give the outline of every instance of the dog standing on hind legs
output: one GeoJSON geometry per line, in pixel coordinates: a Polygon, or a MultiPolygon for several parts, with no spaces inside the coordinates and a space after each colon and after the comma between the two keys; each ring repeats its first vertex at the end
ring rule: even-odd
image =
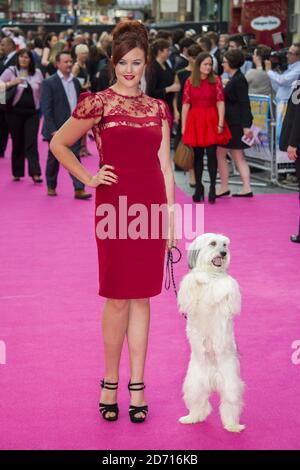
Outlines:
{"type": "Polygon", "coordinates": [[[190,272],[184,276],[180,284],[178,295],[178,302],[179,310],[187,314],[187,326],[186,331],[191,347],[191,354],[187,372],[183,386],[184,401],[189,411],[189,415],[181,417],[179,421],[183,424],[190,424],[204,421],[212,410],[209,400],[212,391],[218,391],[220,395],[220,415],[224,428],[230,432],[240,432],[246,427],[238,422],[243,404],[242,398],[244,385],[240,377],[240,371],[239,360],[234,335],[233,317],[239,313],[241,300],[238,283],[226,272],[230,262],[229,239],[222,235],[207,233],[196,238],[189,247],[188,260],[190,272]]]}

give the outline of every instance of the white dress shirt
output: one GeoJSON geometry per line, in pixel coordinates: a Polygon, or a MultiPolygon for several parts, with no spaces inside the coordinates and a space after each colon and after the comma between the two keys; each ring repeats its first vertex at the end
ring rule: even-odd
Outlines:
{"type": "Polygon", "coordinates": [[[67,79],[66,80],[64,76],[58,69],[57,73],[62,82],[70,107],[71,111],[71,114],[75,108],[77,104],[77,95],[75,87],[73,81],[74,77],[71,73],[67,79]]]}
{"type": "Polygon", "coordinates": [[[276,93],[276,100],[286,99],[288,100],[293,90],[295,83],[298,79],[300,74],[300,61],[288,65],[288,69],[281,74],[271,70],[267,72],[272,84],[272,86],[276,93]]]}
{"type": "Polygon", "coordinates": [[[4,66],[16,53],[16,51],[13,51],[7,55],[6,58],[3,63],[4,63],[4,66]]]}

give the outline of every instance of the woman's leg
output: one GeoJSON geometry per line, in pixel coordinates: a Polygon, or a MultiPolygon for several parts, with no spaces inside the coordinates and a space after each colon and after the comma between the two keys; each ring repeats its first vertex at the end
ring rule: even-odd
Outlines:
{"type": "Polygon", "coordinates": [[[239,149],[233,149],[231,152],[236,165],[241,177],[243,184],[243,188],[242,193],[246,193],[251,192],[250,177],[250,170],[247,162],[246,161],[243,150],[239,149]]]}
{"type": "Polygon", "coordinates": [[[211,189],[215,188],[217,172],[218,166],[216,152],[216,145],[212,145],[212,146],[207,147],[206,151],[207,155],[207,162],[208,170],[210,178],[210,183],[211,189]]]}
{"type": "Polygon", "coordinates": [[[11,159],[12,169],[12,173],[14,177],[24,177],[25,167],[24,139],[24,124],[25,118],[21,115],[16,112],[12,109],[9,113],[6,113],[6,117],[8,125],[12,140],[12,154],[11,159]]]}
{"type": "MultiPolygon", "coordinates": [[[[119,381],[119,367],[121,354],[124,340],[128,326],[129,310],[129,300],[127,299],[122,300],[116,299],[107,299],[104,307],[102,321],[102,327],[104,347],[105,363],[105,372],[104,377],[105,381],[114,383],[119,381]]],[[[107,404],[112,404],[116,402],[117,390],[112,390],[102,389],[101,394],[100,402],[107,404]]],[[[112,412],[113,413],[107,413],[107,417],[112,417],[116,414],[112,412]]]]}
{"type": "Polygon", "coordinates": [[[229,173],[228,165],[226,157],[228,150],[227,148],[219,147],[217,147],[217,159],[219,172],[221,181],[221,185],[218,194],[228,191],[228,187],[229,173]]]}
{"type": "Polygon", "coordinates": [[[196,184],[196,182],[195,171],[193,167],[190,171],[189,169],[189,184],[196,184]]]}
{"type": "Polygon", "coordinates": [[[39,118],[39,116],[37,112],[28,116],[25,121],[24,130],[25,154],[28,160],[28,172],[30,177],[37,176],[41,176],[41,170],[39,162],[38,143],[39,118]]]}
{"type": "MultiPolygon", "coordinates": [[[[141,299],[130,299],[129,320],[127,334],[129,352],[130,356],[131,377],[130,378],[131,383],[139,383],[144,381],[144,372],[146,357],[148,343],[148,339],[150,320],[150,302],[149,298],[145,298],[141,299]]],[[[141,406],[146,405],[144,398],[144,390],[139,391],[131,391],[131,405],[136,406],[141,406]]],[[[137,418],[144,417],[144,413],[138,413],[134,416],[137,418]]]]}
{"type": "Polygon", "coordinates": [[[194,167],[196,183],[196,189],[195,194],[198,193],[198,194],[202,192],[203,190],[202,180],[203,170],[203,166],[204,166],[203,162],[204,152],[204,148],[202,147],[194,147],[194,167]]]}

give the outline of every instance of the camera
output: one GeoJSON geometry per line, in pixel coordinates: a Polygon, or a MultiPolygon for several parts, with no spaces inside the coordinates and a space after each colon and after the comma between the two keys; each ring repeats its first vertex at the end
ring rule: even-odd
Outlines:
{"type": "Polygon", "coordinates": [[[270,57],[270,58],[272,65],[272,69],[277,70],[282,72],[286,70],[287,70],[288,66],[287,57],[288,48],[283,48],[278,51],[272,51],[270,57]]]}

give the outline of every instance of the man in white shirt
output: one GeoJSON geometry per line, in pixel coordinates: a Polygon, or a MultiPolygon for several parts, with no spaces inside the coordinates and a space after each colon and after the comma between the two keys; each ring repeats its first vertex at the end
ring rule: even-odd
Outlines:
{"type": "MultiPolygon", "coordinates": [[[[228,50],[240,50],[245,51],[246,44],[242,36],[240,35],[233,35],[229,37],[229,43],[228,50]]],[[[253,68],[253,62],[249,60],[246,59],[244,63],[240,68],[240,70],[245,76],[247,72],[253,68]]],[[[222,80],[226,79],[230,79],[227,73],[223,73],[222,78],[222,80]]]]}
{"type": "Polygon", "coordinates": [[[288,68],[285,72],[281,73],[276,72],[272,70],[272,65],[271,61],[265,61],[265,67],[269,77],[271,81],[272,87],[276,93],[276,100],[289,99],[293,90],[296,81],[297,81],[300,74],[300,42],[292,44],[289,49],[287,53],[288,68]]]}
{"type": "MultiPolygon", "coordinates": [[[[70,54],[66,52],[61,52],[56,57],[57,72],[43,82],[41,102],[44,116],[44,121],[42,133],[46,140],[50,142],[53,136],[69,117],[76,106],[81,89],[80,83],[71,73],[73,62],[70,54]]],[[[57,196],[56,190],[59,167],[59,163],[49,148],[46,169],[46,175],[48,191],[48,196],[57,196]]],[[[83,183],[78,180],[74,176],[70,175],[73,181],[76,199],[87,199],[93,196],[89,193],[85,192],[83,183]]],[[[79,159],[80,141],[74,144],[71,148],[74,154],[79,159]]]]}

